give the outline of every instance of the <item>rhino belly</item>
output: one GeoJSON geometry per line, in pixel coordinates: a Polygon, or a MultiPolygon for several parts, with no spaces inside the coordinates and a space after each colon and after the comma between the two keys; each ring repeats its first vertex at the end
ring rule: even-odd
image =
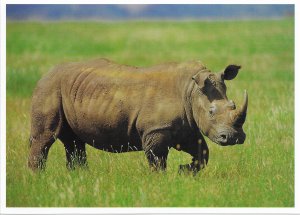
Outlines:
{"type": "Polygon", "coordinates": [[[120,153],[134,151],[138,151],[142,150],[142,146],[139,140],[138,139],[134,140],[130,140],[125,130],[121,128],[109,129],[105,128],[101,128],[97,127],[97,132],[89,133],[91,132],[81,131],[83,130],[75,132],[79,134],[77,135],[88,144],[93,147],[102,150],[115,153],[120,153]]]}
{"type": "Polygon", "coordinates": [[[119,108],[118,110],[112,108],[105,111],[101,108],[95,109],[97,108],[79,108],[74,107],[68,110],[64,110],[68,123],[74,132],[81,140],[94,147],[98,149],[104,150],[110,152],[116,152],[116,153],[132,151],[138,151],[142,150],[142,145],[139,136],[136,131],[135,126],[130,124],[129,115],[130,114],[119,108]],[[90,111],[92,110],[98,110],[96,111],[90,111]]]}

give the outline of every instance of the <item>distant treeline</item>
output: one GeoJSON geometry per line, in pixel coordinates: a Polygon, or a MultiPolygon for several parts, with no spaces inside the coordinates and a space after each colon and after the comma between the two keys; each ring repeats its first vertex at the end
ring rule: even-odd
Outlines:
{"type": "Polygon", "coordinates": [[[239,18],[243,19],[254,18],[281,18],[287,16],[294,16],[294,5],[289,4],[281,5],[276,4],[268,5],[206,5],[200,5],[202,4],[192,5],[167,4],[161,5],[91,5],[33,5],[9,4],[6,9],[8,20],[60,20],[67,19],[84,20],[88,19],[111,20],[136,19],[234,19],[239,18]]]}

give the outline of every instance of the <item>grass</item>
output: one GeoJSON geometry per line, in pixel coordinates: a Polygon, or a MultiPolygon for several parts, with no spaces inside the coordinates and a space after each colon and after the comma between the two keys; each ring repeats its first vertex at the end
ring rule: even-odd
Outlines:
{"type": "Polygon", "coordinates": [[[117,207],[121,206],[136,207],[294,207],[294,21],[290,19],[267,21],[187,22],[114,22],[103,23],[93,22],[71,22],[43,23],[17,22],[7,23],[7,165],[7,189],[6,198],[8,207],[117,207]],[[241,64],[243,68],[235,80],[227,82],[228,97],[235,100],[237,104],[241,104],[243,97],[243,89],[247,89],[249,94],[249,109],[246,123],[244,127],[247,137],[244,145],[228,147],[221,147],[207,139],[210,150],[210,158],[208,166],[195,177],[177,174],[178,165],[190,162],[191,157],[182,152],[171,150],[168,160],[168,170],[164,173],[156,173],[149,170],[146,159],[143,152],[111,154],[87,147],[89,170],[80,169],[70,172],[65,168],[65,155],[63,145],[58,141],[51,147],[46,171],[40,174],[34,174],[26,167],[29,148],[30,109],[32,92],[37,80],[53,66],[62,62],[90,59],[97,57],[105,57],[121,63],[139,66],[147,66],[169,61],[180,61],[199,59],[214,71],[221,71],[230,63],[241,64]]]}

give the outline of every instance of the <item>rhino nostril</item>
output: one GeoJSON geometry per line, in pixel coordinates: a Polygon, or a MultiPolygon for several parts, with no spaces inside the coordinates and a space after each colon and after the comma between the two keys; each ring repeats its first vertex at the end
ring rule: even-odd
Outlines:
{"type": "Polygon", "coordinates": [[[222,133],[221,138],[224,140],[228,139],[227,138],[227,136],[223,134],[222,133]]]}

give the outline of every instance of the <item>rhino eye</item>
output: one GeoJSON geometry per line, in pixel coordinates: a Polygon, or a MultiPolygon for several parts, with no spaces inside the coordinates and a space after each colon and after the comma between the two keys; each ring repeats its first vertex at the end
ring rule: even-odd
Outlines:
{"type": "Polygon", "coordinates": [[[209,113],[211,116],[215,114],[216,108],[215,106],[211,106],[209,109],[209,113]]]}

